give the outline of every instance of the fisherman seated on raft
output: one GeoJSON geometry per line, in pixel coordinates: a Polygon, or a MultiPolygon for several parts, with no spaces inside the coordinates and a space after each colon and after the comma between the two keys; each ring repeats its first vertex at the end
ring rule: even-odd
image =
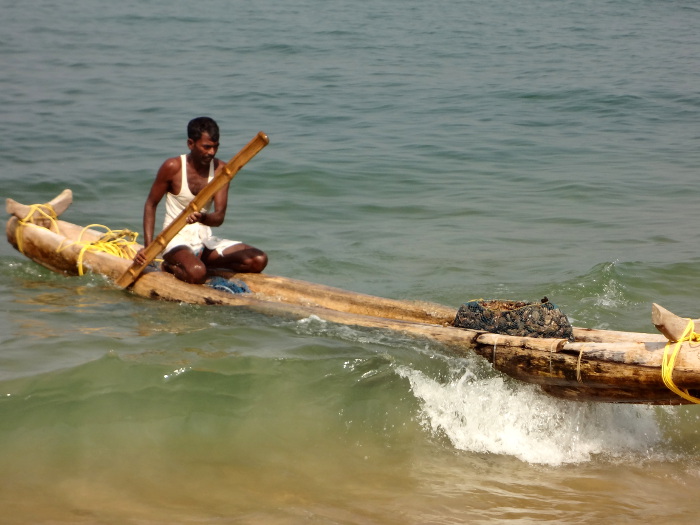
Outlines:
{"type": "MultiPolygon", "coordinates": [[[[205,282],[208,268],[228,269],[235,272],[258,273],[263,271],[268,261],[267,256],[263,251],[238,241],[222,239],[213,236],[211,228],[222,225],[226,214],[229,184],[227,184],[198,212],[191,213],[187,218],[187,223],[165,248],[163,254],[164,261],[162,268],[181,280],[189,283],[200,284],[205,282]],[[212,201],[214,208],[211,212],[212,201]]],[[[201,190],[212,180],[217,169],[225,163],[215,157],[219,146],[219,129],[217,123],[209,117],[199,117],[190,121],[187,128],[189,154],[167,159],[159,169],[144,206],[143,225],[145,246],[135,257],[135,262],[142,265],[145,261],[144,251],[153,241],[157,206],[165,195],[165,217],[163,229],[175,220],[201,190]]]]}

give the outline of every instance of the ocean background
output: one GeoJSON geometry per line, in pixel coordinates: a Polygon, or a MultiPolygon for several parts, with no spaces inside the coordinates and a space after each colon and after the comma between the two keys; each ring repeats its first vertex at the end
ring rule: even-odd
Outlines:
{"type": "MultiPolygon", "coordinates": [[[[45,202],[67,187],[74,191],[74,204],[62,217],[71,222],[141,230],[142,205],[162,160],[186,152],[186,122],[208,114],[222,126],[220,157],[226,161],[261,130],[271,143],[238,174],[231,187],[228,218],[217,234],[254,244],[271,256],[266,272],[390,298],[428,300],[455,307],[476,297],[535,301],[546,294],[578,326],[652,332],[650,305],[654,301],[682,316],[700,317],[699,172],[700,162],[700,5],[691,0],[435,0],[97,1],[0,0],[0,122],[3,128],[0,194],[28,204],[45,202]]],[[[269,317],[240,308],[206,307],[151,301],[123,292],[96,276],[67,278],[35,265],[3,241],[0,252],[0,524],[240,524],[695,523],[700,512],[700,407],[647,407],[562,401],[495,372],[480,357],[451,357],[439,346],[392,333],[335,325],[314,317],[298,320],[269,317]]]]}

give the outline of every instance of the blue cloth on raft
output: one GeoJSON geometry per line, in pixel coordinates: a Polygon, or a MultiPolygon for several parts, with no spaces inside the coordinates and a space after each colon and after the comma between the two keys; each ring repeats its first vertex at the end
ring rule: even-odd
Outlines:
{"type": "Polygon", "coordinates": [[[251,293],[251,291],[245,282],[237,279],[227,279],[221,276],[217,276],[210,279],[206,283],[206,285],[218,290],[228,292],[234,294],[251,293]]]}

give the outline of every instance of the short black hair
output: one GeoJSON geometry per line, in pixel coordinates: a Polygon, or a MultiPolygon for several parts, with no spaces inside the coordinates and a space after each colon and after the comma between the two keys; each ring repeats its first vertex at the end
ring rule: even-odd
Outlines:
{"type": "Polygon", "coordinates": [[[219,142],[219,128],[217,123],[210,117],[198,117],[193,119],[188,123],[187,130],[188,138],[196,141],[200,139],[203,133],[207,133],[213,142],[219,142]]]}

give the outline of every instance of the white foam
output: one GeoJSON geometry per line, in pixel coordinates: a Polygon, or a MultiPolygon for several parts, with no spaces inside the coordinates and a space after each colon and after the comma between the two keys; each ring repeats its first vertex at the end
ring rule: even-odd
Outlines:
{"type": "Polygon", "coordinates": [[[173,379],[191,370],[191,367],[182,367],[172,371],[170,374],[166,374],[163,376],[166,381],[173,379]]]}
{"type": "Polygon", "coordinates": [[[456,378],[444,383],[426,376],[423,372],[405,367],[397,367],[397,373],[410,381],[412,391],[421,402],[424,425],[436,434],[444,434],[458,450],[474,452],[512,455],[528,463],[554,465],[585,462],[599,454],[616,457],[628,454],[645,454],[662,439],[662,432],[651,408],[642,406],[582,403],[560,400],[542,393],[538,387],[508,380],[501,375],[478,379],[472,372],[461,370],[456,378]]]}

